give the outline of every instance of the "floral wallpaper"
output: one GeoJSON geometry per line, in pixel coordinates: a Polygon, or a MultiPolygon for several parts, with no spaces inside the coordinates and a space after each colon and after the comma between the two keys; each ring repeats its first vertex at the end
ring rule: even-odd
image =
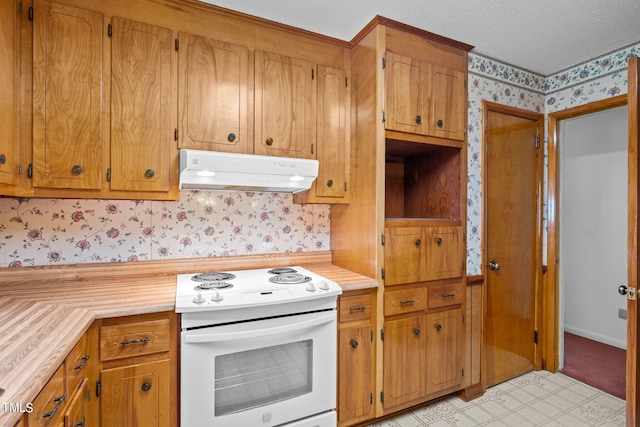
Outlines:
{"type": "MultiPolygon", "coordinates": [[[[259,193],[181,192],[177,202],[0,198],[0,266],[7,267],[102,262],[115,262],[287,252],[329,251],[330,209],[328,205],[294,205],[292,196],[278,193],[259,193]]],[[[469,54],[468,117],[468,165],[467,274],[481,275],[482,247],[482,99],[493,102],[546,114],[625,93],[627,89],[626,57],[640,55],[640,43],[635,43],[546,77],[476,54],[469,54]]]]}
{"type": "Polygon", "coordinates": [[[325,205],[306,205],[294,204],[292,195],[278,193],[216,192],[182,191],[177,202],[50,199],[0,199],[0,263],[7,267],[104,262],[114,262],[258,254],[267,253],[324,251],[329,249],[329,207],[325,205]]]}

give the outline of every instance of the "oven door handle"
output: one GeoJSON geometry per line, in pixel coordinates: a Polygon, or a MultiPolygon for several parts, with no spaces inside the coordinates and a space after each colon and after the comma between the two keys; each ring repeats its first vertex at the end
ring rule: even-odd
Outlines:
{"type": "Polygon", "coordinates": [[[183,334],[184,343],[207,343],[246,339],[250,339],[267,335],[273,335],[280,334],[302,329],[321,325],[332,322],[336,320],[336,315],[333,310],[331,313],[318,317],[290,324],[279,326],[238,332],[234,332],[198,334],[187,333],[183,334]]]}

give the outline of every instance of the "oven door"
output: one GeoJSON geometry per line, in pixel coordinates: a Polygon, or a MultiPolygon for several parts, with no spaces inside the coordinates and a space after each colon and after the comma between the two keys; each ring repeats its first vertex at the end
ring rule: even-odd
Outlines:
{"type": "Polygon", "coordinates": [[[208,327],[181,332],[181,425],[186,427],[233,426],[275,426],[334,410],[336,397],[336,310],[310,313],[208,327]]]}

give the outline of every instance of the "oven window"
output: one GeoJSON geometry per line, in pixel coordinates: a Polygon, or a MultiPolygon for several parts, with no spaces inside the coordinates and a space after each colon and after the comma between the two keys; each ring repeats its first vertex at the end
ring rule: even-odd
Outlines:
{"type": "Polygon", "coordinates": [[[293,398],[311,392],[313,387],[313,340],[308,340],[223,355],[215,357],[215,416],[220,416],[293,398]]]}

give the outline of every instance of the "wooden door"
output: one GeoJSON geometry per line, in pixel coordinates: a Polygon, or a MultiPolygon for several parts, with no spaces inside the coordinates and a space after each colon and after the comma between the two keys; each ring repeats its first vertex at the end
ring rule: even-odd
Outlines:
{"type": "Polygon", "coordinates": [[[450,388],[459,386],[462,382],[462,369],[464,353],[464,329],[462,321],[462,309],[455,309],[442,312],[427,314],[425,327],[427,355],[426,370],[426,393],[430,394],[439,392],[450,388]]]}
{"type": "Polygon", "coordinates": [[[204,150],[244,153],[253,153],[252,133],[249,124],[249,89],[248,64],[249,52],[248,48],[186,33],[180,33],[179,66],[180,129],[179,147],[204,150]]]}
{"type": "Polygon", "coordinates": [[[0,184],[17,185],[19,157],[18,128],[20,122],[18,117],[19,95],[19,62],[20,40],[20,15],[17,0],[0,2],[0,49],[2,53],[0,57],[0,89],[3,95],[0,99],[0,184]]]}
{"type": "Polygon", "coordinates": [[[308,61],[257,50],[255,56],[255,133],[254,154],[304,158],[315,158],[316,130],[316,105],[317,89],[314,65],[308,61]]]}
{"type": "Polygon", "coordinates": [[[460,71],[456,71],[434,65],[430,68],[431,72],[429,84],[429,133],[433,136],[452,139],[464,140],[465,133],[467,92],[465,84],[465,74],[460,71]]]}
{"type": "Polygon", "coordinates": [[[169,191],[169,182],[172,155],[177,151],[174,134],[176,126],[174,86],[175,74],[173,65],[175,61],[174,38],[171,30],[120,18],[113,18],[112,27],[111,132],[111,189],[134,191],[169,191]]]}
{"type": "Polygon", "coordinates": [[[357,421],[373,418],[373,411],[375,407],[372,401],[372,394],[374,390],[374,375],[373,330],[370,324],[368,325],[345,328],[338,331],[338,389],[338,422],[350,421],[351,425],[357,421]]]}
{"type": "Polygon", "coordinates": [[[42,0],[37,0],[34,4],[33,53],[33,187],[88,189],[101,189],[101,174],[106,168],[102,168],[102,154],[103,150],[101,133],[103,68],[102,61],[102,34],[103,17],[100,13],[42,0]]]}
{"type": "MultiPolygon", "coordinates": [[[[640,61],[637,56],[628,59],[628,120],[629,136],[628,159],[628,222],[628,280],[627,287],[638,290],[638,234],[640,230],[638,223],[638,199],[639,177],[638,172],[640,132],[640,61]]],[[[638,328],[638,307],[636,299],[627,298],[627,353],[626,382],[627,426],[640,426],[640,395],[637,390],[637,386],[640,375],[640,361],[637,350],[640,337],[640,328],[638,328]]]]}
{"type": "Polygon", "coordinates": [[[424,315],[389,321],[385,321],[384,326],[383,361],[384,370],[383,375],[383,384],[384,400],[383,405],[385,412],[392,408],[401,406],[404,404],[420,398],[425,394],[425,366],[426,356],[424,326],[424,315]]]}
{"type": "Polygon", "coordinates": [[[384,280],[386,286],[399,284],[412,283],[425,280],[425,272],[424,263],[425,257],[424,228],[420,227],[393,227],[385,229],[384,260],[384,280]]]}
{"type": "Polygon", "coordinates": [[[407,57],[391,52],[386,52],[386,114],[385,125],[386,129],[419,134],[426,134],[428,121],[425,114],[429,113],[425,109],[427,98],[425,81],[428,77],[428,71],[429,65],[412,58],[407,57]]]}
{"type": "Polygon", "coordinates": [[[531,371],[534,367],[536,326],[535,322],[536,288],[541,272],[541,194],[543,149],[537,142],[537,135],[543,135],[543,120],[542,115],[500,106],[496,104],[484,103],[485,203],[485,223],[486,325],[485,341],[486,359],[486,386],[491,386],[531,371]]]}
{"type": "Polygon", "coordinates": [[[103,427],[169,427],[171,423],[170,370],[170,360],[162,360],[117,368],[102,370],[101,375],[102,392],[101,397],[101,414],[103,427]]]}

